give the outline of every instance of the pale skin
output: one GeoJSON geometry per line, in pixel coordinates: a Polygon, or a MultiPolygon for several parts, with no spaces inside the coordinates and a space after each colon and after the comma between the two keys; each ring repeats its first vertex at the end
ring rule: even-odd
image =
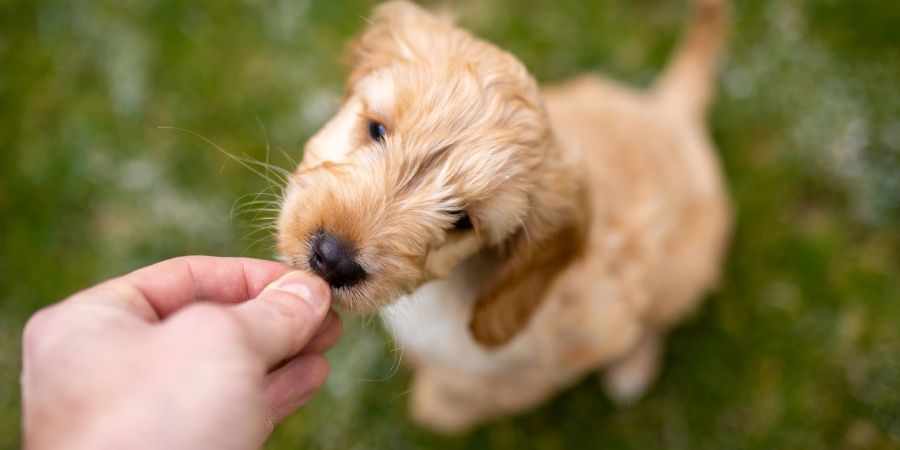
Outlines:
{"type": "Polygon", "coordinates": [[[89,288],[38,312],[30,319],[24,331],[22,387],[24,444],[27,449],[246,449],[259,448],[277,423],[306,403],[325,380],[329,369],[322,354],[340,338],[340,318],[330,310],[330,289],[321,279],[278,263],[253,259],[189,256],[164,261],[89,288]]]}

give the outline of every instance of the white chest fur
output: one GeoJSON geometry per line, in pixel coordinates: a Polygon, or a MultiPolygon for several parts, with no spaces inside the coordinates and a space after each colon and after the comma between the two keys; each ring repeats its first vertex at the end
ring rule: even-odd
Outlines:
{"type": "Polygon", "coordinates": [[[453,273],[447,279],[434,281],[425,284],[412,294],[401,298],[391,305],[382,309],[381,315],[387,328],[402,347],[404,352],[410,352],[420,359],[477,373],[497,373],[524,367],[534,363],[534,353],[529,351],[532,336],[525,331],[508,344],[497,350],[486,350],[474,341],[469,330],[472,306],[480,281],[473,275],[477,270],[465,272],[460,270],[453,273]]]}

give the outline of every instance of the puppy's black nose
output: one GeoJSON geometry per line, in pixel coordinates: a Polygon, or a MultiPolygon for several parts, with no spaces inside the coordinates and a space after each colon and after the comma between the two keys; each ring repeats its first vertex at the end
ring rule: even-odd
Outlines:
{"type": "Polygon", "coordinates": [[[312,237],[309,260],[310,266],[315,273],[322,277],[334,288],[351,286],[363,280],[366,275],[365,270],[354,260],[353,249],[330,233],[321,230],[312,237]]]}

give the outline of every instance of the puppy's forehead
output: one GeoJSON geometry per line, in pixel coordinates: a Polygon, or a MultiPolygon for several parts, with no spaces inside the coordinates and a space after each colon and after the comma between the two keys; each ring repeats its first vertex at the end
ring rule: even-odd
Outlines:
{"type": "Polygon", "coordinates": [[[357,91],[364,103],[367,112],[375,116],[373,119],[385,120],[394,114],[396,103],[396,78],[390,69],[382,69],[374,72],[360,82],[357,91]]]}
{"type": "Polygon", "coordinates": [[[491,112],[484,108],[487,94],[475,72],[464,65],[452,64],[432,64],[398,63],[388,68],[377,70],[361,81],[356,90],[370,118],[385,122],[388,127],[396,131],[408,131],[430,129],[440,124],[448,128],[464,128],[472,125],[473,121],[491,112]]]}

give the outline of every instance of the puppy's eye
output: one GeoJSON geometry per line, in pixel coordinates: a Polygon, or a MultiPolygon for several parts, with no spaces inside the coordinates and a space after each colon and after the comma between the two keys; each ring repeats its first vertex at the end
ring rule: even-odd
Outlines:
{"type": "Polygon", "coordinates": [[[473,225],[469,216],[465,211],[452,211],[447,213],[457,218],[452,227],[457,230],[463,230],[472,229],[473,225]]]}
{"type": "Polygon", "coordinates": [[[367,125],[369,138],[374,141],[379,142],[383,142],[386,134],[387,134],[387,129],[385,125],[381,123],[371,120],[369,120],[367,125]]]}

